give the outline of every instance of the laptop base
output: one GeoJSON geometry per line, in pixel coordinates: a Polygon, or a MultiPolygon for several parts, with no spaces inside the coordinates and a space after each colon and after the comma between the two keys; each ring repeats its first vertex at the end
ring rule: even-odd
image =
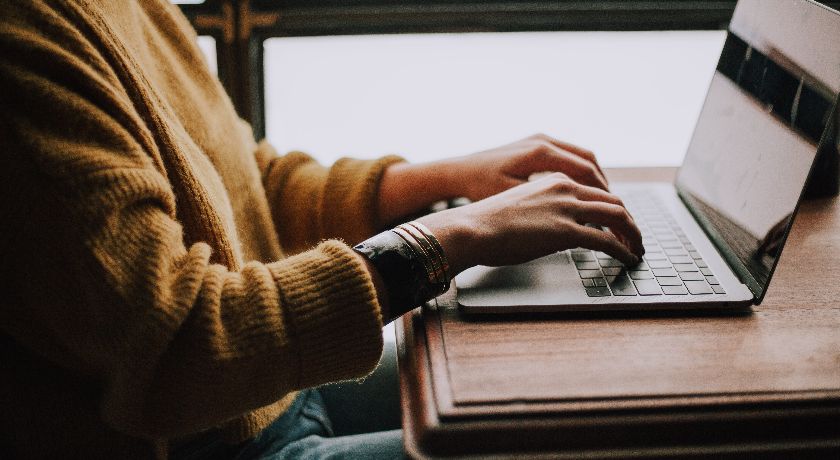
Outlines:
{"type": "Polygon", "coordinates": [[[612,191],[622,197],[644,191],[654,196],[679,225],[715,276],[725,294],[639,295],[610,295],[593,297],[587,293],[582,276],[589,276],[580,273],[570,251],[559,252],[521,265],[500,267],[473,267],[456,277],[458,305],[467,314],[488,314],[532,312],[630,311],[671,310],[742,310],[753,303],[754,296],[729,268],[680,200],[673,185],[664,183],[627,183],[614,186],[612,191]]]}

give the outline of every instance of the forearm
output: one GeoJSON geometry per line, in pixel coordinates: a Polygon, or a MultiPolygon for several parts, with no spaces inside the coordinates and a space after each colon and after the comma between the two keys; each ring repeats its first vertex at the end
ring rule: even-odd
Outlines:
{"type": "Polygon", "coordinates": [[[450,159],[433,162],[416,164],[402,163],[391,165],[385,170],[380,184],[379,195],[379,221],[382,226],[387,226],[424,210],[434,203],[440,201],[458,197],[457,184],[452,176],[453,169],[450,159]]]}

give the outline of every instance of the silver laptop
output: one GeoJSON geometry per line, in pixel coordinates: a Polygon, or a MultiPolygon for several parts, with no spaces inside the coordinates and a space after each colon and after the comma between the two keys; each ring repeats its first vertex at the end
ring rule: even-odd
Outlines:
{"type": "Polygon", "coordinates": [[[740,0],[735,10],[722,52],[682,167],[674,184],[636,183],[614,185],[613,192],[621,196],[642,231],[646,253],[639,265],[628,268],[608,255],[581,248],[561,252],[521,265],[501,267],[474,267],[456,277],[457,300],[462,310],[469,313],[667,309],[741,309],[762,301],[819,150],[837,156],[837,102],[840,91],[840,13],[810,0],[740,0]]]}

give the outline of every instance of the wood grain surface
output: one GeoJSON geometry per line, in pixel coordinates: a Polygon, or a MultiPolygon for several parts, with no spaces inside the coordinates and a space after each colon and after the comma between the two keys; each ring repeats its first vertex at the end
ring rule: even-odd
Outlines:
{"type": "MultiPolygon", "coordinates": [[[[802,454],[840,453],[840,263],[840,200],[826,199],[803,203],[764,302],[745,315],[675,315],[671,313],[466,317],[459,312],[452,290],[425,309],[422,315],[407,315],[398,329],[407,442],[415,455],[534,454],[604,457],[629,455],[633,451],[644,457],[708,455],[714,457],[735,452],[773,455],[783,452],[802,454]]],[[[673,168],[608,171],[611,180],[671,180],[673,168]]]]}

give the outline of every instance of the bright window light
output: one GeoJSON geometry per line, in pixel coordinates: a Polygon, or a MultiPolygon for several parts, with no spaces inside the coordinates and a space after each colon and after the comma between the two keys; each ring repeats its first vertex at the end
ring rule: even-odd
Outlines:
{"type": "Polygon", "coordinates": [[[305,150],[327,164],[342,156],[369,158],[397,152],[412,161],[425,161],[482,150],[540,132],[595,150],[604,166],[636,166],[677,165],[681,162],[725,38],[724,31],[661,31],[653,32],[571,32],[447,34],[273,38],[265,41],[266,129],[268,139],[281,151],[305,150]]]}
{"type": "Polygon", "coordinates": [[[205,57],[211,71],[214,75],[217,74],[218,65],[217,64],[216,41],[212,36],[198,36],[198,45],[205,57]]]}

